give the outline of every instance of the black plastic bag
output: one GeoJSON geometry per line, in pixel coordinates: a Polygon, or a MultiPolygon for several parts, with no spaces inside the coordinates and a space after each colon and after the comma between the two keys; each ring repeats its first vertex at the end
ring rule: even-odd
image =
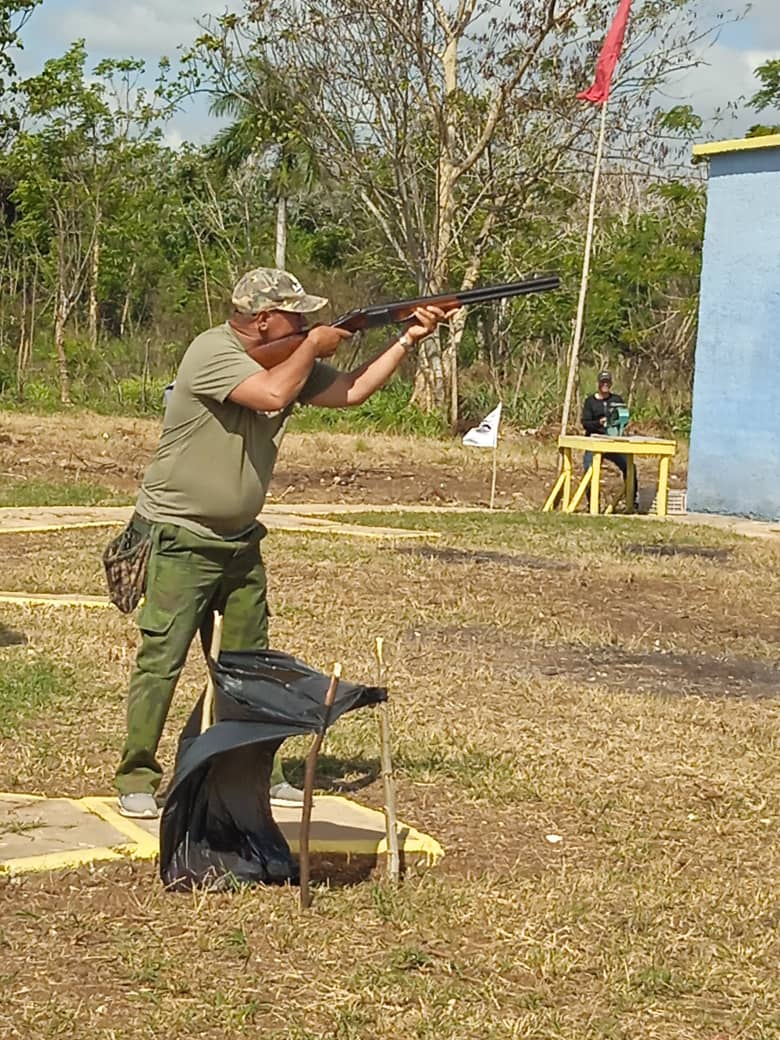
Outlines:
{"type": "MultiPolygon", "coordinates": [[[[274,651],[222,653],[217,664],[208,662],[215,682],[214,724],[200,735],[202,700],[196,706],[180,738],[175,770],[162,816],[160,832],[160,874],[165,885],[179,891],[201,886],[224,888],[239,884],[297,882],[297,870],[288,845],[271,814],[269,781],[274,754],[287,737],[321,730],[326,722],[324,702],[330,678],[289,655],[274,651]]],[[[386,690],[341,681],[328,718],[328,726],[346,712],[386,700],[386,690]]]]}

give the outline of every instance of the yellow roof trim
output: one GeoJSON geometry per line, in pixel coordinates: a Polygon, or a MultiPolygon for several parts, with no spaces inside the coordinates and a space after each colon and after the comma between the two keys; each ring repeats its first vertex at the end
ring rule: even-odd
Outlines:
{"type": "Polygon", "coordinates": [[[780,134],[773,134],[757,137],[728,140],[697,145],[693,146],[693,155],[697,157],[704,157],[718,154],[776,147],[780,147],[780,134]]]}

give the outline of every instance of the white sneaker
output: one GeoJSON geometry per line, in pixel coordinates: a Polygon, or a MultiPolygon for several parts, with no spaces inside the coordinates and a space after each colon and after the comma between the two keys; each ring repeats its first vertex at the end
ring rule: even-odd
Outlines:
{"type": "Polygon", "coordinates": [[[304,798],[303,791],[297,788],[285,781],[270,787],[270,800],[272,805],[276,805],[284,807],[302,807],[304,798]]]}
{"type": "Polygon", "coordinates": [[[119,813],[125,817],[143,819],[156,819],[159,815],[159,810],[154,794],[139,792],[140,793],[119,794],[117,801],[119,813]]]}

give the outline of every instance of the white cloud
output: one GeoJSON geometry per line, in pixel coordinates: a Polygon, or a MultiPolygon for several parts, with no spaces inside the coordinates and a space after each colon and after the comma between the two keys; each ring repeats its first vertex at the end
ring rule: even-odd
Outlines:
{"type": "Polygon", "coordinates": [[[780,122],[780,110],[768,109],[759,114],[747,104],[760,85],[754,70],[764,62],[779,55],[774,50],[733,49],[717,44],[702,55],[702,65],[682,75],[668,87],[664,94],[672,102],[688,103],[706,122],[699,137],[711,137],[713,133],[725,137],[743,135],[749,126],[758,122],[780,122]]]}
{"type": "Polygon", "coordinates": [[[756,34],[763,46],[773,48],[775,57],[780,57],[780,6],[776,0],[756,0],[751,11],[751,20],[755,20],[756,34]]]}
{"type": "Polygon", "coordinates": [[[235,2],[204,0],[194,4],[184,0],[133,0],[120,6],[101,0],[70,0],[66,3],[44,4],[31,23],[32,34],[48,37],[49,45],[56,41],[65,46],[76,38],[85,37],[90,54],[129,55],[155,59],[164,54],[173,54],[178,46],[191,42],[197,33],[196,19],[203,15],[218,15],[240,6],[235,2]]]}
{"type": "MultiPolygon", "coordinates": [[[[20,56],[19,69],[28,75],[36,72],[45,58],[62,52],[72,40],[85,36],[90,58],[130,55],[145,59],[152,68],[163,54],[175,58],[177,47],[189,44],[199,32],[195,19],[243,8],[242,0],[130,0],[122,6],[111,0],[47,0],[32,16],[25,33],[26,51],[20,56]]],[[[760,87],[753,70],[766,59],[780,56],[780,0],[753,0],[749,15],[735,24],[724,24],[717,42],[701,49],[701,65],[678,76],[662,94],[667,104],[688,103],[706,120],[700,138],[739,136],[754,122],[780,122],[780,111],[755,112],[747,107],[746,100],[760,87]],[[712,120],[716,111],[744,98],[735,115],[729,115],[716,125],[712,120]]],[[[173,140],[180,135],[191,140],[207,139],[215,126],[203,102],[177,117],[170,131],[173,140]]],[[[702,25],[711,24],[718,12],[729,6],[739,7],[742,0],[696,0],[696,11],[702,25]]]]}

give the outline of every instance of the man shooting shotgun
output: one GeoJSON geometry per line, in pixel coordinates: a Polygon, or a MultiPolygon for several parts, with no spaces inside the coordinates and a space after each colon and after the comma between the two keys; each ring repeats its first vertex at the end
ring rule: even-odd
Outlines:
{"type": "MultiPolygon", "coordinates": [[[[228,321],[199,335],[185,351],[167,404],[159,446],[144,478],[130,525],[104,555],[109,576],[112,561],[121,564],[125,587],[112,588],[112,599],[125,610],[133,609],[143,591],[145,598],[138,615],[141,640],[129,690],[126,740],[115,779],[122,814],[146,819],[159,815],[155,795],[163,774],[155,755],[172,698],[192,640],[199,630],[204,646],[209,648],[213,611],[223,614],[222,649],[248,651],[268,648],[268,621],[265,573],[259,547],[266,529],[258,522],[287,420],[296,402],[334,408],[357,406],[387,382],[410,351],[465,301],[466,294],[425,298],[354,312],[333,324],[308,326],[308,316],[321,310],[328,300],[308,294],[292,275],[280,270],[259,267],[243,276],[232,293],[233,313],[228,321]],[[324,362],[354,330],[395,321],[407,324],[388,346],[351,372],[340,372],[324,362]]],[[[271,799],[299,802],[302,794],[286,782],[277,757],[271,779],[271,799]]]]}
{"type": "MultiPolygon", "coordinates": [[[[126,740],[115,778],[120,811],[127,816],[150,819],[159,815],[155,795],[163,773],[155,755],[176,685],[194,636],[200,631],[205,648],[211,645],[210,626],[214,610],[223,614],[222,650],[260,650],[268,647],[268,617],[265,573],[259,547],[266,530],[258,521],[288,417],[297,401],[333,408],[358,405],[383,386],[417,342],[430,335],[452,307],[422,306],[415,308],[406,329],[383,350],[351,372],[341,372],[324,363],[351,331],[324,324],[307,329],[308,316],[322,310],[328,300],[307,293],[294,277],[283,271],[259,267],[242,277],[232,295],[234,312],[228,321],[199,335],[184,353],[165,412],[160,444],[145,474],[129,529],[107,549],[105,561],[120,560],[135,588],[112,590],[113,600],[130,610],[144,591],[145,598],[138,615],[140,644],[129,690],[126,740]],[[148,559],[146,570],[133,561],[135,551],[139,560],[148,559]]],[[[299,802],[303,795],[287,783],[277,758],[271,780],[271,798],[299,802]]]]}

